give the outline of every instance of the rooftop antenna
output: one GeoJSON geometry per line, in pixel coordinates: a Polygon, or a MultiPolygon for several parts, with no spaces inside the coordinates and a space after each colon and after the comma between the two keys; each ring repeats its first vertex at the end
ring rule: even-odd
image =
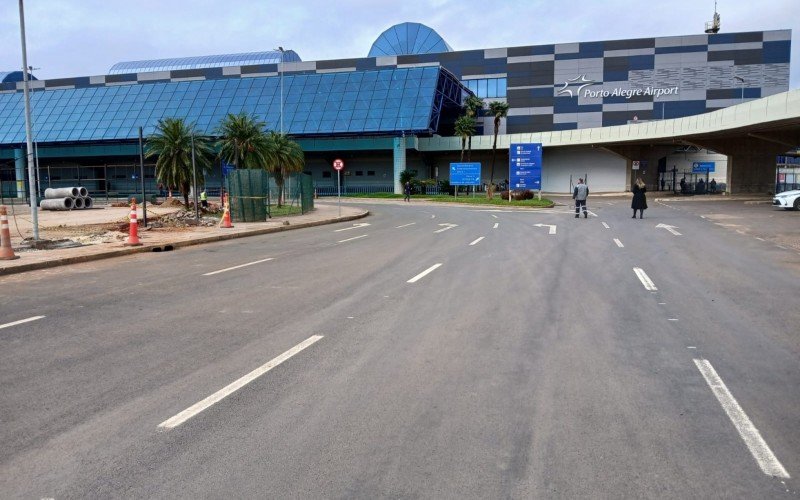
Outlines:
{"type": "Polygon", "coordinates": [[[720,20],[720,16],[717,11],[717,1],[715,0],[715,11],[713,16],[713,20],[705,23],[705,34],[715,34],[719,32],[721,25],[720,20]]]}

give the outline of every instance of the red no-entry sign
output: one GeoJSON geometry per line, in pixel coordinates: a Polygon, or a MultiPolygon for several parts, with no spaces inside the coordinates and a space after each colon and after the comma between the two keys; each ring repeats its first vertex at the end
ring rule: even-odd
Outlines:
{"type": "Polygon", "coordinates": [[[339,159],[335,159],[333,162],[333,168],[337,170],[338,171],[342,170],[344,168],[344,164],[343,160],[339,159]]]}

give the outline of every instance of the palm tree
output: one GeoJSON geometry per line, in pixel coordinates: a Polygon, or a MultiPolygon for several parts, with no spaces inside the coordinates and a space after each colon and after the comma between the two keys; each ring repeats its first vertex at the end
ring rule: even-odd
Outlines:
{"type": "Polygon", "coordinates": [[[462,142],[460,162],[464,162],[464,155],[467,139],[474,135],[475,131],[475,123],[474,119],[466,115],[457,118],[454,125],[455,134],[461,138],[461,144],[462,142]]]}
{"type": "Polygon", "coordinates": [[[219,155],[222,160],[239,168],[267,168],[267,143],[266,124],[255,117],[243,112],[235,115],[230,112],[219,124],[217,133],[220,137],[217,143],[219,150],[219,155]]]}
{"type": "Polygon", "coordinates": [[[274,175],[279,193],[278,206],[282,206],[285,179],[287,174],[301,172],[305,165],[304,152],[298,143],[292,140],[285,134],[273,131],[270,131],[266,136],[266,169],[274,175]]]}
{"type": "Polygon", "coordinates": [[[183,196],[185,205],[189,205],[189,192],[193,179],[192,156],[192,137],[194,144],[197,179],[201,185],[205,183],[204,176],[212,167],[213,152],[208,138],[196,135],[194,124],[187,124],[183,118],[166,118],[159,121],[155,132],[146,139],[146,157],[157,156],[156,167],[156,179],[168,187],[177,186],[183,196]]]}
{"type": "Polygon", "coordinates": [[[490,173],[489,196],[490,198],[493,193],[493,177],[496,157],[497,143],[501,118],[507,117],[509,106],[508,102],[496,101],[489,102],[489,109],[494,118],[494,138],[493,147],[492,164],[490,173]]]}
{"type": "MultiPolygon", "coordinates": [[[[470,95],[464,102],[464,107],[466,115],[474,121],[476,120],[480,111],[484,108],[484,103],[482,99],[474,95],[470,95]]],[[[471,155],[471,138],[474,133],[468,136],[468,140],[467,161],[470,161],[471,155]]]]}

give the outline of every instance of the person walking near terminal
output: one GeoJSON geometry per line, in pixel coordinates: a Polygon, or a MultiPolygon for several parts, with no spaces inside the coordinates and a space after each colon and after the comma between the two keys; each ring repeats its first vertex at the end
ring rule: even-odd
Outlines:
{"type": "Polygon", "coordinates": [[[643,219],[643,211],[647,209],[646,194],[646,187],[641,178],[637,178],[632,189],[633,195],[631,207],[633,211],[632,218],[636,219],[636,212],[639,211],[639,218],[643,219]]]}
{"type": "Polygon", "coordinates": [[[584,218],[588,218],[586,203],[589,193],[589,189],[582,178],[579,178],[578,184],[575,187],[573,193],[573,198],[575,201],[575,218],[579,218],[580,210],[582,206],[584,218]]]}
{"type": "Polygon", "coordinates": [[[404,201],[410,202],[411,190],[411,185],[409,181],[407,181],[404,186],[404,201]]]}
{"type": "Polygon", "coordinates": [[[201,205],[204,209],[208,209],[207,193],[205,188],[204,187],[201,193],[200,192],[200,197],[201,205]]]}

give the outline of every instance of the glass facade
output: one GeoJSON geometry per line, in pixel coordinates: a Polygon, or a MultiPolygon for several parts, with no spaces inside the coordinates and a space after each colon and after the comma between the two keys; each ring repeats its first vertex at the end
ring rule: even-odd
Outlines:
{"type": "Polygon", "coordinates": [[[484,98],[505,98],[507,93],[507,78],[491,78],[487,79],[472,79],[461,82],[470,89],[477,97],[484,98]]]}
{"type": "MultiPolygon", "coordinates": [[[[132,84],[34,91],[31,95],[34,140],[40,142],[129,140],[138,138],[138,127],[143,126],[145,135],[153,132],[160,118],[178,117],[194,123],[201,134],[213,135],[221,119],[227,114],[244,112],[256,115],[272,129],[279,129],[282,100],[285,131],[291,135],[307,136],[388,134],[392,133],[433,134],[438,123],[438,115],[444,107],[459,107],[453,99],[463,88],[453,75],[436,67],[421,67],[319,74],[291,74],[283,76],[283,99],[281,99],[281,77],[226,78],[214,80],[132,84]]],[[[0,94],[0,144],[25,143],[23,94],[16,92],[0,94]]]]}
{"type": "Polygon", "coordinates": [[[436,31],[424,25],[417,23],[403,23],[391,27],[381,34],[371,47],[368,57],[372,57],[450,52],[453,50],[439,35],[436,31]]]}
{"type": "Polygon", "coordinates": [[[282,62],[301,62],[300,57],[292,50],[286,50],[281,59],[281,52],[277,50],[270,51],[247,53],[204,56],[121,62],[116,64],[110,69],[109,74],[121,74],[188,69],[192,69],[265,64],[276,64],[282,62]]]}

